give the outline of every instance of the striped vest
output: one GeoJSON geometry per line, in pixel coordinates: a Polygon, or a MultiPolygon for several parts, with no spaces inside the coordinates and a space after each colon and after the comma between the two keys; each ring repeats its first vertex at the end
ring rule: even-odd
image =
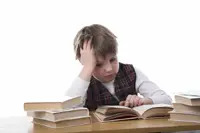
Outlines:
{"type": "Polygon", "coordinates": [[[93,77],[91,77],[90,83],[87,92],[87,96],[85,104],[85,108],[86,107],[90,110],[95,110],[98,106],[105,105],[119,105],[120,100],[121,101],[124,101],[129,94],[133,95],[133,94],[137,95],[135,87],[136,77],[136,75],[134,67],[132,65],[119,63],[119,70],[115,78],[114,84],[115,94],[119,100],[119,101],[108,91],[102,83],[93,77]]]}

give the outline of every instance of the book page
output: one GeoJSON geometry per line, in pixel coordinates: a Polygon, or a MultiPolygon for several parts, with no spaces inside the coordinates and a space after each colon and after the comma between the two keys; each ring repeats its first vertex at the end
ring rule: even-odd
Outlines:
{"type": "Polygon", "coordinates": [[[112,108],[125,109],[130,109],[128,107],[117,105],[103,105],[105,106],[100,106],[100,108],[108,109],[109,107],[109,109],[112,108]]]}
{"type": "Polygon", "coordinates": [[[143,114],[148,110],[154,108],[156,108],[161,107],[159,108],[164,107],[171,107],[169,108],[173,107],[171,105],[163,104],[151,104],[147,105],[143,105],[135,107],[132,109],[136,111],[142,116],[142,114],[143,114]]]}
{"type": "Polygon", "coordinates": [[[100,113],[95,112],[94,115],[97,119],[98,121],[103,122],[119,121],[125,120],[138,119],[138,116],[133,114],[120,113],[109,115],[107,116],[100,113]]]}
{"type": "Polygon", "coordinates": [[[99,108],[95,111],[100,113],[103,114],[107,114],[105,115],[112,114],[122,112],[131,112],[132,109],[124,106],[114,105],[107,105],[103,106],[97,107],[99,108]]]}

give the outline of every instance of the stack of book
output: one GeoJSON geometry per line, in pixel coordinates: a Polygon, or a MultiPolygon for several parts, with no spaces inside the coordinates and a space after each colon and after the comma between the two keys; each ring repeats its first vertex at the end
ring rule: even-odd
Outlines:
{"type": "Polygon", "coordinates": [[[32,117],[33,119],[33,123],[42,125],[47,127],[54,128],[60,128],[74,126],[89,124],[91,124],[91,121],[88,109],[83,107],[75,107],[80,104],[81,100],[81,97],[75,97],[73,98],[68,98],[57,100],[59,99],[53,101],[47,100],[43,101],[25,102],[24,105],[24,110],[27,111],[27,116],[32,117]]]}
{"type": "Polygon", "coordinates": [[[178,121],[191,122],[195,122],[200,123],[200,97],[199,95],[183,94],[178,94],[180,95],[175,95],[175,103],[173,103],[174,110],[170,112],[170,119],[168,120],[174,121],[178,121]]]}

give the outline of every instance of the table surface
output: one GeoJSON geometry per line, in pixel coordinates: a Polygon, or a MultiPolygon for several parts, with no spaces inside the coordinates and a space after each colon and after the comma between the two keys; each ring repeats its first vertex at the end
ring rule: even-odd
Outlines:
{"type": "Polygon", "coordinates": [[[96,133],[94,132],[103,133],[125,133],[132,132],[136,133],[155,132],[170,132],[179,131],[196,130],[200,130],[200,123],[179,122],[169,121],[165,118],[159,119],[139,120],[133,120],[114,122],[104,123],[94,122],[93,124],[80,126],[52,129],[54,128],[48,128],[43,126],[37,125],[32,123],[32,118],[30,118],[25,116],[23,117],[18,117],[0,118],[0,133],[96,133]]]}

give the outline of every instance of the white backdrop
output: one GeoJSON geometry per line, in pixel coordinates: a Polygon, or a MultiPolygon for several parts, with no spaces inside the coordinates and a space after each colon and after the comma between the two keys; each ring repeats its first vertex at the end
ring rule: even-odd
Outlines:
{"type": "Polygon", "coordinates": [[[69,1],[65,0],[61,1],[55,0],[37,0],[31,1],[23,0],[2,0],[0,3],[0,94],[0,116],[8,116],[25,115],[23,108],[23,103],[37,97],[45,97],[49,96],[56,97],[63,95],[70,85],[72,81],[79,73],[81,66],[75,59],[73,48],[73,39],[78,30],[84,26],[96,23],[101,24],[109,28],[118,37],[119,47],[119,61],[126,63],[131,63],[145,73],[149,78],[160,86],[164,90],[172,96],[177,92],[195,90],[200,91],[199,77],[200,73],[199,53],[200,37],[200,2],[193,0],[151,0],[142,1],[124,0],[77,0],[69,1]]]}

